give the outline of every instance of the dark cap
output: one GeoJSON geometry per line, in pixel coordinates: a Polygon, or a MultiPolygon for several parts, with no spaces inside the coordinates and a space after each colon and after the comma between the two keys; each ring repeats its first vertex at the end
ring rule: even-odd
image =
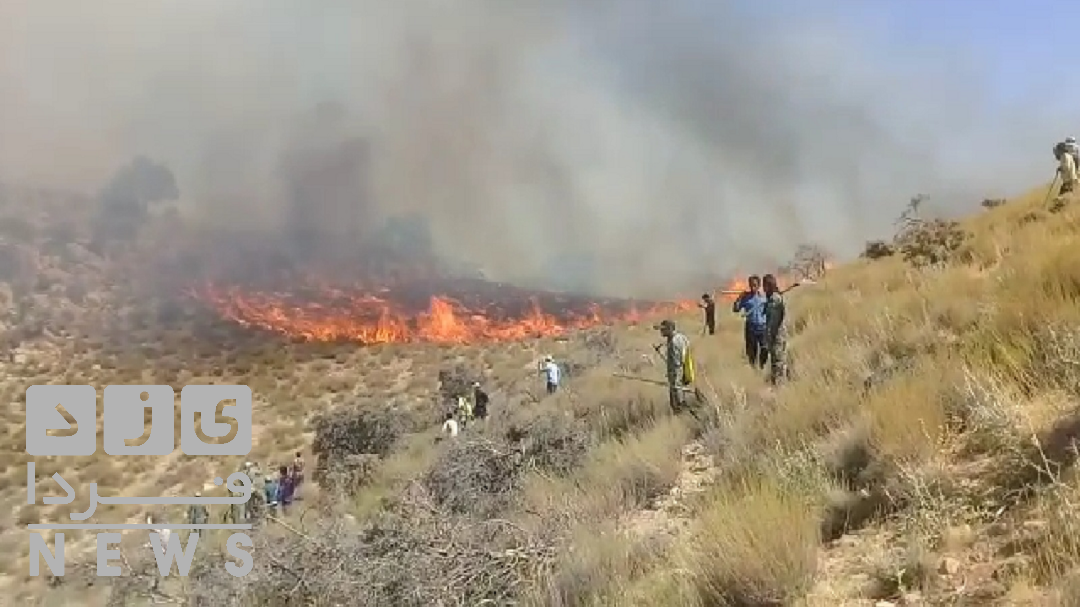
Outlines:
{"type": "Polygon", "coordinates": [[[662,321],[658,324],[653,327],[658,330],[665,329],[675,329],[675,324],[671,319],[667,319],[662,321]]]}

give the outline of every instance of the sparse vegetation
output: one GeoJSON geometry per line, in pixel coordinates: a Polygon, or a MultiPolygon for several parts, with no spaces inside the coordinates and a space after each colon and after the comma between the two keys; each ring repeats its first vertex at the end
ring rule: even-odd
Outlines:
{"type": "Polygon", "coordinates": [[[866,259],[873,260],[891,256],[895,254],[895,246],[883,240],[873,240],[866,243],[864,250],[861,256],[866,259]]]}
{"type": "Polygon", "coordinates": [[[925,219],[920,214],[920,209],[926,200],[926,196],[918,195],[911,199],[908,206],[898,220],[899,229],[895,237],[895,243],[904,260],[915,267],[937,267],[950,261],[956,252],[969,237],[968,233],[960,227],[959,223],[939,218],[925,219]]]}
{"type": "Polygon", "coordinates": [[[820,245],[804,244],[798,247],[793,255],[792,260],[779,270],[794,280],[814,280],[824,275],[830,264],[831,255],[820,245]]]}
{"type": "MultiPolygon", "coordinates": [[[[648,329],[614,328],[567,340],[471,347],[389,346],[372,350],[343,345],[273,344],[226,325],[197,324],[182,306],[144,327],[120,341],[93,335],[87,326],[116,327],[111,311],[131,303],[90,264],[67,269],[83,286],[37,292],[57,308],[78,306],[81,316],[62,324],[39,305],[26,324],[48,318],[49,333],[21,328],[3,389],[14,402],[30,383],[62,380],[73,383],[236,381],[257,385],[256,446],[249,458],[267,465],[288,461],[298,448],[318,460],[311,465],[318,482],[292,512],[256,532],[256,569],[240,581],[221,571],[220,537],[199,545],[207,557],[187,581],[166,580],[158,592],[215,605],[525,605],[536,607],[843,605],[875,604],[1072,605],[1077,591],[1080,480],[1074,470],[1080,429],[1074,401],[1080,393],[1080,249],[1080,213],[1074,204],[1036,221],[1043,190],[957,223],[919,219],[920,198],[913,199],[895,242],[867,247],[866,260],[834,269],[789,298],[797,379],[773,391],[742,360],[740,322],[729,318],[710,339],[694,336],[700,387],[715,406],[696,419],[670,416],[661,387],[615,380],[612,371],[661,378],[648,329]],[[440,368],[492,387],[492,416],[453,439],[438,437],[440,368]],[[533,366],[541,351],[573,363],[574,372],[559,395],[539,395],[533,366]]],[[[215,472],[235,470],[236,460],[177,456],[166,459],[38,458],[39,495],[53,491],[45,476],[60,470],[73,485],[92,477],[110,494],[144,495],[199,490],[215,472]]],[[[0,495],[16,522],[52,521],[86,504],[27,508],[22,491],[21,409],[6,408],[4,440],[14,472],[0,478],[0,495]]],[[[27,579],[19,529],[1,528],[5,571],[18,590],[59,597],[75,592],[86,605],[94,593],[73,574],[48,589],[27,579]]],[[[144,597],[151,593],[147,577],[119,578],[113,596],[144,597]]],[[[149,573],[140,536],[123,545],[132,571],[149,573]]],[[[102,522],[143,516],[135,508],[98,509],[102,522]]],[[[57,261],[30,256],[35,269],[57,261]]]]}

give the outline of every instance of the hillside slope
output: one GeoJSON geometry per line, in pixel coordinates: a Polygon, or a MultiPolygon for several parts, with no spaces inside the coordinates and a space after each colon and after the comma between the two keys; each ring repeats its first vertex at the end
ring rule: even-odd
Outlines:
{"type": "MultiPolygon", "coordinates": [[[[207,371],[186,372],[182,353],[156,349],[175,362],[150,365],[143,378],[183,384],[217,376],[250,383],[257,393],[257,461],[284,461],[318,435],[318,413],[341,404],[337,419],[353,430],[346,453],[323,453],[323,464],[349,472],[351,485],[313,489],[300,508],[256,533],[256,570],[237,581],[212,566],[219,544],[199,545],[209,560],[186,580],[166,582],[156,593],[216,605],[511,605],[595,606],[1073,605],[1079,604],[1080,488],[1072,467],[1080,423],[1075,404],[1080,392],[1080,208],[1044,209],[1041,191],[973,216],[962,224],[969,236],[946,247],[934,266],[916,267],[900,254],[848,264],[789,294],[793,380],[773,391],[742,361],[740,320],[727,317],[715,337],[698,336],[696,315],[676,319],[695,343],[701,386],[712,402],[697,417],[670,417],[662,388],[612,377],[614,372],[661,378],[649,327],[619,327],[558,341],[450,348],[409,346],[368,349],[279,345],[259,354],[202,359],[207,371]],[[496,387],[493,418],[452,440],[439,440],[432,392],[438,370],[460,363],[496,387]],[[580,367],[561,394],[539,399],[532,365],[539,354],[550,351],[580,367]]],[[[45,462],[37,466],[110,475],[121,494],[194,491],[204,481],[208,466],[180,457],[156,469],[148,462],[45,462]]],[[[104,385],[135,370],[95,364],[89,356],[54,359],[33,371],[104,385]]],[[[71,575],[51,591],[27,582],[25,558],[9,558],[5,580],[42,600],[90,599],[83,578],[71,575]]],[[[143,575],[125,577],[112,588],[113,596],[139,605],[153,594],[143,575]]],[[[24,525],[32,509],[20,508],[22,468],[12,466],[0,494],[24,525]]],[[[12,404],[4,446],[22,465],[20,411],[12,404]]],[[[11,400],[32,377],[13,361],[4,369],[11,400]]],[[[25,554],[24,532],[4,521],[6,554],[25,554]]],[[[209,467],[228,471],[239,462],[222,459],[209,467]]],[[[142,538],[125,549],[138,555],[142,538]]]]}

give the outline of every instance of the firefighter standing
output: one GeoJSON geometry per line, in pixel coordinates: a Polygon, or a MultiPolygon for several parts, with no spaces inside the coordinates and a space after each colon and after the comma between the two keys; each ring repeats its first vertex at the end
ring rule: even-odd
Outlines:
{"type": "Polygon", "coordinates": [[[778,286],[777,279],[770,274],[763,277],[763,287],[766,298],[765,310],[766,324],[766,344],[770,363],[769,382],[776,385],[788,379],[787,348],[786,305],[783,295],[778,286]]]}
{"type": "Polygon", "coordinates": [[[665,341],[666,351],[665,356],[669,402],[673,412],[678,413],[686,407],[686,394],[691,391],[690,387],[694,378],[693,360],[690,354],[690,343],[688,338],[683,334],[677,331],[674,322],[670,320],[664,320],[656,327],[665,341]]]}

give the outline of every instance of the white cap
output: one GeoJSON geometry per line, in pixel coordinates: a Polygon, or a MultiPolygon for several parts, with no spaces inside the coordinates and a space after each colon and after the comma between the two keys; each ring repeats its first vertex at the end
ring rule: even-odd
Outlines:
{"type": "Polygon", "coordinates": [[[1065,143],[1070,144],[1075,144],[1076,142],[1076,138],[1071,136],[1065,138],[1065,143]]]}
{"type": "Polygon", "coordinates": [[[195,497],[201,497],[202,493],[197,491],[196,493],[195,491],[195,497]]]}

